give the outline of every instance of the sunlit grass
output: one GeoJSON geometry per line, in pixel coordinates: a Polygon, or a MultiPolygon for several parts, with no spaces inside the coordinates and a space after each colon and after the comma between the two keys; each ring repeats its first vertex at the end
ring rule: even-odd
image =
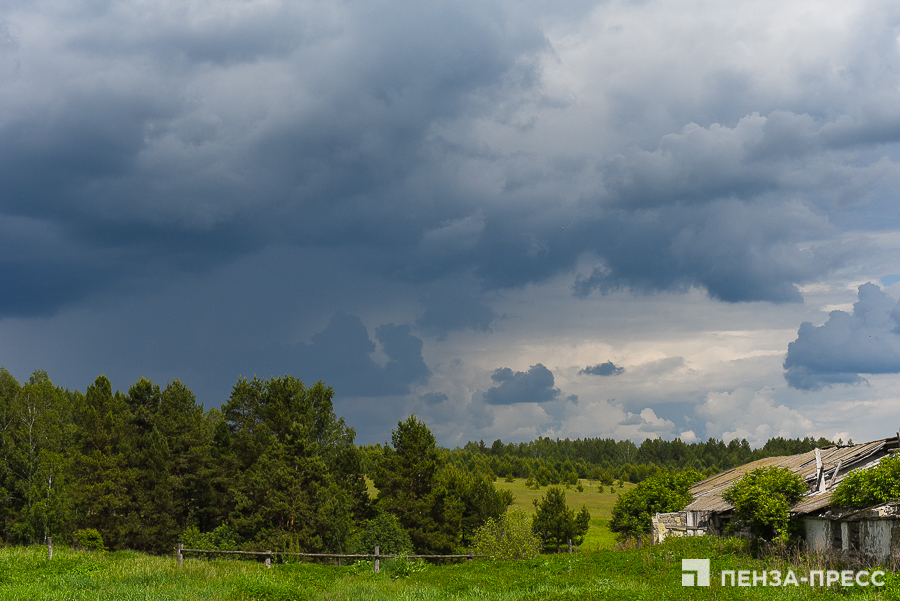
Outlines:
{"type": "MultiPolygon", "coordinates": [[[[582,505],[586,506],[591,515],[590,527],[582,546],[583,550],[611,549],[616,543],[615,536],[608,530],[608,523],[614,506],[620,494],[634,488],[634,484],[624,483],[622,488],[615,486],[615,492],[610,492],[610,486],[604,486],[604,493],[598,492],[599,483],[583,479],[582,484],[584,489],[581,493],[573,486],[565,490],[567,506],[577,511],[581,509],[582,505]]],[[[498,489],[511,491],[516,499],[512,507],[519,507],[528,514],[533,516],[534,510],[533,501],[541,499],[546,493],[548,486],[537,490],[529,489],[525,484],[525,479],[517,479],[513,482],[507,482],[499,478],[494,484],[498,489]]]]}
{"type": "MultiPolygon", "coordinates": [[[[595,481],[582,480],[583,492],[578,492],[575,486],[565,489],[567,506],[577,511],[581,509],[582,505],[586,506],[591,515],[590,527],[582,546],[582,550],[612,549],[616,543],[616,537],[609,531],[608,524],[614,506],[620,494],[632,489],[636,485],[625,482],[621,487],[616,486],[613,493],[610,486],[603,486],[604,493],[598,491],[599,483],[595,481]]],[[[529,489],[525,484],[526,479],[520,478],[510,482],[498,478],[494,483],[498,489],[511,491],[515,497],[512,507],[521,509],[528,515],[534,515],[533,500],[540,500],[546,493],[547,487],[542,487],[538,490],[529,489]]],[[[370,478],[366,477],[368,493],[374,499],[378,492],[370,478]]]]}
{"type": "Polygon", "coordinates": [[[746,587],[723,586],[714,575],[710,588],[681,587],[681,559],[710,557],[714,574],[727,569],[743,570],[786,569],[782,560],[752,560],[746,553],[742,542],[700,538],[675,540],[645,549],[586,551],[576,555],[551,555],[532,560],[497,562],[482,560],[445,565],[426,565],[421,570],[391,571],[389,566],[376,576],[368,565],[336,566],[305,563],[278,564],[269,569],[253,561],[186,559],[180,568],[173,557],[154,557],[131,552],[87,553],[57,547],[53,560],[48,561],[44,547],[0,549],[0,596],[1,600],[117,601],[208,600],[241,601],[449,599],[463,601],[486,599],[505,601],[564,599],[646,599],[656,601],[667,599],[823,599],[837,596],[858,599],[897,599],[900,592],[900,578],[887,574],[888,586],[881,590],[872,588],[746,587]]]}

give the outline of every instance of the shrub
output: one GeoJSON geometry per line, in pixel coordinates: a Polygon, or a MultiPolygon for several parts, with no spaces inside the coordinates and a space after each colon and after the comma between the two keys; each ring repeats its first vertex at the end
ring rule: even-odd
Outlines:
{"type": "Polygon", "coordinates": [[[806,486],[800,478],[788,469],[779,467],[763,467],[751,471],[726,490],[722,496],[724,500],[734,505],[733,518],[728,527],[733,531],[746,528],[755,539],[786,541],[789,537],[789,526],[790,508],[799,501],[806,491],[806,486]]]}
{"type": "Polygon", "coordinates": [[[374,518],[367,520],[364,527],[354,538],[352,545],[353,552],[360,554],[370,554],[374,552],[374,548],[378,545],[380,554],[403,555],[411,553],[413,548],[410,536],[400,523],[397,517],[385,512],[380,512],[374,518]]]}
{"type": "Polygon", "coordinates": [[[78,530],[73,533],[74,545],[76,548],[88,551],[105,551],[106,549],[101,534],[95,529],[92,528],[88,529],[78,530]]]}
{"type": "Polygon", "coordinates": [[[185,548],[192,549],[215,550],[238,550],[237,535],[235,531],[225,523],[211,532],[201,533],[197,527],[190,527],[185,530],[180,538],[185,548]]]}
{"type": "Polygon", "coordinates": [[[420,559],[411,560],[405,554],[398,557],[384,561],[384,571],[389,574],[391,578],[395,580],[408,577],[421,572],[427,569],[427,565],[424,560],[420,559]]]}
{"type": "Polygon", "coordinates": [[[473,539],[473,550],[475,554],[489,555],[491,559],[498,560],[529,559],[537,557],[540,552],[540,542],[534,535],[532,531],[531,518],[520,509],[513,509],[496,520],[490,519],[480,528],[476,532],[473,539]]]}
{"type": "Polygon", "coordinates": [[[866,469],[857,470],[847,474],[836,488],[831,498],[832,504],[845,507],[864,508],[894,500],[900,500],[900,456],[884,457],[876,466],[866,469]]]}
{"type": "Polygon", "coordinates": [[[690,487],[702,477],[693,469],[681,472],[660,471],[637,485],[635,488],[621,495],[614,506],[609,527],[611,531],[619,534],[621,539],[651,533],[651,517],[655,514],[682,510],[691,500],[690,487]]]}

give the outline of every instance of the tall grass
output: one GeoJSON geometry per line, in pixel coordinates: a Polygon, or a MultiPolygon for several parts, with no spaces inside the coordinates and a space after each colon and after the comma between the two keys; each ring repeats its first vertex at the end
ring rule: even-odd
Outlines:
{"type": "Polygon", "coordinates": [[[888,573],[884,589],[797,586],[777,588],[722,586],[716,575],[723,570],[770,570],[790,567],[799,573],[811,569],[829,569],[828,565],[797,555],[773,553],[754,558],[743,540],[698,537],[668,541],[664,544],[640,549],[608,550],[545,556],[532,560],[494,562],[482,560],[445,565],[424,564],[387,566],[376,576],[369,565],[338,566],[303,563],[279,564],[270,569],[252,561],[186,559],[179,569],[173,556],[157,557],[128,552],[92,553],[56,548],[53,560],[48,561],[45,548],[0,549],[0,600],[150,600],[287,601],[445,599],[464,601],[485,599],[508,601],[571,599],[643,599],[657,601],[669,599],[831,599],[838,596],[859,599],[900,599],[900,579],[888,573]],[[711,587],[682,587],[681,559],[710,557],[713,577],[711,587]]]}

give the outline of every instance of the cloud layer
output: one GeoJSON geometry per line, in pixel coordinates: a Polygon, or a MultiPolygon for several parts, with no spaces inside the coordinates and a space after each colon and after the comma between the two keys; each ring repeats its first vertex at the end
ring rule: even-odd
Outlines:
{"type": "MultiPolygon", "coordinates": [[[[853,313],[820,313],[847,307],[849,290],[900,272],[896,192],[900,179],[900,9],[891,1],[760,2],[714,5],[696,0],[549,3],[542,1],[381,2],[152,0],[140,3],[9,1],[0,8],[0,361],[24,379],[33,368],[59,372],[62,385],[81,389],[101,372],[117,379],[182,377],[209,406],[218,406],[239,373],[291,374],[332,384],[374,437],[383,437],[373,407],[433,416],[447,437],[590,432],[628,436],[756,432],[759,425],[726,423],[697,413],[714,395],[757,394],[803,416],[809,393],[828,396],[831,384],[870,382],[869,402],[891,397],[883,377],[899,373],[893,301],[863,286],[853,313]]],[[[796,435],[821,424],[790,418],[796,435]]]]}

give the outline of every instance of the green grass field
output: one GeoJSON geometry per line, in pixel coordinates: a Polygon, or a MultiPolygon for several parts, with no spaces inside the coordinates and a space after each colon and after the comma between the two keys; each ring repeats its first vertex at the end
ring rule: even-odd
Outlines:
{"type": "MultiPolygon", "coordinates": [[[[625,482],[621,488],[616,485],[615,492],[610,492],[610,486],[603,486],[605,493],[598,492],[599,482],[586,480],[582,481],[584,492],[578,492],[575,487],[565,488],[567,506],[578,512],[585,505],[591,515],[590,527],[581,550],[612,549],[616,543],[615,536],[608,530],[608,522],[619,494],[631,490],[636,485],[625,482]]],[[[541,499],[546,493],[547,486],[535,491],[525,486],[525,479],[519,478],[510,483],[498,478],[494,484],[498,489],[511,491],[515,498],[513,506],[521,509],[531,516],[534,512],[533,501],[541,499]]],[[[368,476],[366,482],[370,497],[375,498],[377,491],[368,476]]]]}
{"type": "MultiPolygon", "coordinates": [[[[180,568],[173,557],[153,557],[130,552],[88,553],[57,547],[52,561],[41,547],[0,549],[0,599],[7,601],[134,601],[209,601],[444,600],[468,601],[473,600],[520,601],[625,599],[633,600],[704,599],[735,600],[742,599],[900,599],[900,578],[888,572],[884,588],[791,586],[778,588],[723,586],[717,576],[721,570],[787,570],[785,563],[750,559],[738,542],[699,537],[672,541],[645,549],[588,551],[575,556],[566,554],[546,556],[533,560],[498,562],[483,560],[444,565],[405,562],[385,563],[381,574],[373,574],[370,563],[344,567],[303,563],[275,565],[270,570],[253,561],[186,559],[180,568]],[[681,558],[711,558],[711,587],[682,587],[681,558]]],[[[797,565],[791,568],[805,574],[811,566],[797,565]]]]}
{"type": "MultiPolygon", "coordinates": [[[[603,486],[605,493],[598,493],[598,482],[582,480],[584,492],[578,492],[574,486],[565,490],[567,506],[577,511],[584,505],[591,514],[591,525],[581,550],[612,549],[617,541],[608,528],[608,521],[619,494],[632,489],[636,485],[624,482],[623,488],[615,487],[615,493],[609,492],[610,486],[603,486]]],[[[533,501],[541,499],[546,493],[547,487],[543,487],[539,490],[533,490],[525,487],[525,479],[517,479],[511,483],[499,479],[494,483],[498,489],[511,491],[515,498],[514,507],[520,508],[530,515],[534,513],[533,501]]]]}

